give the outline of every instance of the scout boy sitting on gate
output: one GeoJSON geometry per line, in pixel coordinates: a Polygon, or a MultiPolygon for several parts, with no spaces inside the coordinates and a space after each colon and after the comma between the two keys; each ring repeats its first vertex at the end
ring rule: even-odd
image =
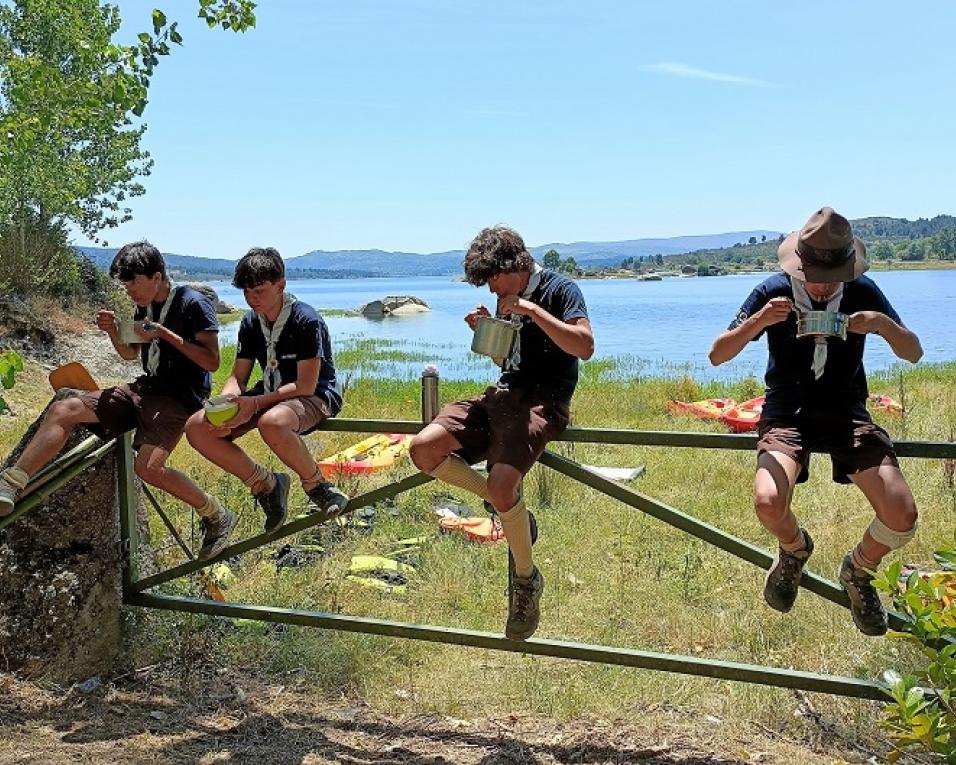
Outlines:
{"type": "MultiPolygon", "coordinates": [[[[423,472],[482,497],[497,512],[509,546],[508,618],[504,634],[511,639],[528,639],[538,626],[544,581],[532,558],[532,544],[536,536],[536,526],[517,490],[521,480],[551,441],[562,433],[569,421],[569,404],[577,383],[579,360],[592,357],[594,343],[584,298],[573,280],[536,264],[516,231],[501,226],[482,230],[468,248],[463,265],[467,281],[476,286],[486,285],[498,298],[498,313],[519,320],[518,336],[510,355],[503,362],[500,380],[480,395],[445,406],[434,420],[415,436],[409,449],[413,461],[423,472]],[[486,458],[489,469],[487,481],[469,465],[486,458]]],[[[491,316],[481,304],[464,318],[473,331],[481,317],[491,316]]]]}
{"type": "Polygon", "coordinates": [[[129,384],[91,391],[52,403],[39,428],[15,464],[0,474],[0,517],[12,512],[17,494],[32,476],[61,450],[76,425],[82,425],[109,439],[135,427],[133,445],[137,452],[133,469],[142,480],[175,496],[193,507],[201,518],[205,535],[200,557],[213,555],[235,526],[236,517],[179,471],[165,465],[181,437],[188,418],[202,406],[202,401],[210,393],[211,373],[219,367],[218,324],[214,308],[202,294],[188,286],[176,286],[168,277],[164,260],[158,248],[144,241],[124,245],[109,266],[110,276],[119,280],[135,305],[135,331],[142,343],[125,344],[120,338],[117,318],[113,310],[98,310],[95,324],[108,335],[117,353],[126,360],[141,359],[144,374],[129,384]]]}
{"type": "Polygon", "coordinates": [[[769,358],[766,373],[767,392],[759,427],[758,464],[755,482],[755,508],[760,523],[778,539],[778,552],[765,580],[764,598],[772,608],[786,613],[794,606],[804,566],[814,550],[814,542],[790,509],[794,486],[806,480],[812,450],[831,454],[834,482],[857,484],[876,513],[858,544],[843,558],[837,578],[848,595],[854,624],[866,635],[883,635],[887,630],[887,617],[870,575],[886,554],[905,545],[916,533],[917,512],[912,493],[900,470],[892,442],[885,431],[873,423],[865,405],[868,392],[863,360],[866,335],[881,335],[897,357],[915,363],[923,354],[918,337],[905,327],[889,301],[872,280],[862,274],[868,269],[863,241],[854,237],[848,220],[827,206],[814,213],[801,230],[785,238],[777,250],[782,272],[766,279],[754,289],[731,324],[714,342],[709,357],[715,366],[736,357],[749,342],[767,336],[769,358]],[[818,336],[798,338],[796,314],[813,310],[848,314],[845,338],[818,336]]]}
{"type": "Polygon", "coordinates": [[[290,478],[285,472],[273,472],[252,460],[234,440],[255,429],[278,458],[298,476],[309,499],[322,513],[344,509],[349,499],[325,479],[302,437],[339,412],[343,401],[337,389],[329,332],[324,321],[315,309],[287,292],[283,259],[273,247],[251,249],[237,264],[232,284],[242,290],[250,309],[241,322],[234,366],[221,392],[239,406],[236,415],[220,426],[212,425],[201,411],[194,414],[186,425],[187,438],[194,448],[209,460],[245,482],[265,514],[265,532],[271,532],[283,524],[287,515],[290,478]],[[263,371],[262,380],[247,389],[256,362],[263,371]]]}

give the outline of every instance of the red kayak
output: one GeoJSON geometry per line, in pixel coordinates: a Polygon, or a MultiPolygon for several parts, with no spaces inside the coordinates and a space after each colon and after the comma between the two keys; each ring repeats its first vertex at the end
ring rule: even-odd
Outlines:
{"type": "Polygon", "coordinates": [[[766,396],[762,395],[732,407],[721,416],[721,421],[736,433],[743,433],[757,430],[766,396]]]}

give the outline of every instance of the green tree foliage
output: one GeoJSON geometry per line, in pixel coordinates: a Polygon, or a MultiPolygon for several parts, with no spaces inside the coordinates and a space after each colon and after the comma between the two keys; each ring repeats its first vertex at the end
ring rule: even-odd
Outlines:
{"type": "Polygon", "coordinates": [[[871,260],[880,261],[888,261],[893,259],[894,253],[894,249],[892,245],[885,241],[880,241],[868,250],[868,256],[871,260]]]}
{"type": "Polygon", "coordinates": [[[555,249],[549,249],[545,254],[543,258],[543,266],[552,270],[558,270],[561,262],[561,256],[555,249]]]}
{"type": "Polygon", "coordinates": [[[575,270],[577,268],[577,264],[573,256],[569,256],[565,259],[561,260],[559,267],[560,271],[565,273],[572,274],[575,270]]]}
{"type": "Polygon", "coordinates": [[[931,238],[930,243],[930,247],[936,258],[951,260],[956,258],[956,226],[941,231],[931,238]]]}
{"type": "Polygon", "coordinates": [[[2,351],[0,354],[0,413],[9,412],[9,407],[2,394],[2,390],[9,390],[14,386],[16,374],[23,371],[23,361],[20,355],[14,351],[2,351]]]}
{"type": "Polygon", "coordinates": [[[944,229],[956,226],[956,217],[945,215],[940,215],[930,219],[922,218],[912,221],[906,219],[886,217],[872,217],[859,219],[851,221],[855,235],[866,241],[870,241],[882,238],[897,239],[914,239],[932,236],[944,229]]]}
{"type": "Polygon", "coordinates": [[[926,260],[929,248],[926,240],[918,239],[908,244],[901,253],[901,259],[905,261],[922,261],[926,260]]]}
{"type": "MultiPolygon", "coordinates": [[[[130,219],[129,200],[145,192],[139,180],[149,174],[152,162],[139,143],[146,127],[135,120],[146,106],[149,83],[160,57],[182,41],[175,22],[170,24],[161,10],[151,12],[151,31],[141,32],[130,45],[114,42],[121,23],[118,7],[95,0],[13,0],[0,5],[0,256],[0,287],[53,293],[64,286],[53,276],[60,275],[68,281],[76,277],[79,269],[68,261],[73,255],[64,247],[66,226],[71,223],[91,238],[130,219]],[[29,269],[38,271],[31,283],[8,276],[29,269]],[[34,270],[33,257],[39,258],[39,268],[34,270]]],[[[210,25],[243,31],[256,23],[252,0],[199,0],[199,15],[210,25]]]]}
{"type": "Polygon", "coordinates": [[[143,129],[132,127],[130,113],[144,94],[121,49],[110,41],[120,25],[119,13],[112,6],[100,6],[97,0],[19,0],[0,9],[0,168],[0,222],[23,229],[38,221],[41,230],[54,221],[71,221],[91,237],[104,228],[128,220],[130,212],[121,203],[144,192],[135,179],[149,173],[150,161],[139,145],[143,129]]]}

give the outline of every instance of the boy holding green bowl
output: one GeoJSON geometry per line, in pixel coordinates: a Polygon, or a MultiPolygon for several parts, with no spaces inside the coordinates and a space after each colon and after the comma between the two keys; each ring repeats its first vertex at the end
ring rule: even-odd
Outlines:
{"type": "Polygon", "coordinates": [[[252,248],[236,265],[232,284],[242,290],[250,309],[240,324],[235,364],[219,398],[230,400],[237,406],[236,414],[222,422],[222,412],[196,412],[185,426],[188,440],[199,453],[246,484],[265,514],[265,532],[273,532],[286,521],[290,480],[288,473],[271,471],[251,459],[234,441],[252,430],[258,430],[264,442],[288,468],[297,474],[307,495],[319,512],[332,513],[345,508],[349,498],[325,479],[302,437],[318,428],[324,420],[339,413],[343,401],[337,389],[328,328],[315,309],[286,292],[284,261],[274,248],[252,248]],[[263,371],[262,380],[251,388],[247,387],[256,362],[263,371]]]}

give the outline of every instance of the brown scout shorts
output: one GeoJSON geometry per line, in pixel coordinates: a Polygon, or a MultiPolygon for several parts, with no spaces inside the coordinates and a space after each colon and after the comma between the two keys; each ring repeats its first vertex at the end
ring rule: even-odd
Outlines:
{"type": "Polygon", "coordinates": [[[98,422],[86,426],[89,430],[102,437],[109,439],[135,428],[133,446],[136,450],[145,445],[160,447],[171,454],[182,436],[186,422],[196,409],[173,397],[145,392],[135,383],[82,393],[80,397],[85,406],[97,416],[98,422]]]}
{"type": "Polygon", "coordinates": [[[433,421],[453,436],[463,447],[458,453],[471,464],[486,458],[489,467],[494,464],[507,464],[526,474],[543,452],[548,442],[560,435],[568,425],[570,417],[568,403],[549,392],[537,388],[517,389],[503,389],[491,386],[478,396],[446,405],[433,421]]]}
{"type": "Polygon", "coordinates": [[[323,422],[332,415],[328,403],[318,395],[311,395],[286,399],[258,412],[248,421],[233,429],[227,437],[231,441],[257,428],[260,418],[267,412],[276,407],[285,407],[291,410],[298,418],[298,427],[295,432],[300,435],[305,435],[316,429],[323,422]]]}
{"type": "Polygon", "coordinates": [[[805,482],[809,474],[810,456],[812,452],[829,453],[831,457],[833,482],[851,484],[850,475],[886,464],[899,466],[893,444],[886,431],[871,422],[859,419],[839,421],[809,418],[794,419],[761,421],[759,428],[758,454],[771,451],[781,452],[800,464],[801,468],[797,483],[805,482]]]}

